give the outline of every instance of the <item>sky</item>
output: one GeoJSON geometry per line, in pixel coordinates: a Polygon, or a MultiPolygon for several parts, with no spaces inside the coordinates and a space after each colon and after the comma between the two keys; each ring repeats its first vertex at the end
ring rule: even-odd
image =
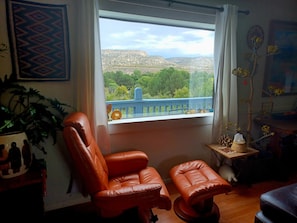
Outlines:
{"type": "Polygon", "coordinates": [[[185,57],[208,56],[213,55],[213,39],[214,32],[212,31],[168,26],[143,23],[127,22],[123,21],[100,18],[100,29],[101,49],[142,50],[147,52],[151,56],[163,56],[164,58],[173,57],[185,57]]]}

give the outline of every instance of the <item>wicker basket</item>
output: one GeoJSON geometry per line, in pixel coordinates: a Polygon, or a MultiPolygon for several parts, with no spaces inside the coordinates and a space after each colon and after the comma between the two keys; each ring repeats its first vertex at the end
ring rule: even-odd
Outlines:
{"type": "Polygon", "coordinates": [[[242,144],[234,142],[233,142],[231,146],[231,150],[236,151],[234,152],[239,152],[243,153],[248,151],[247,148],[247,147],[246,143],[240,143],[242,144]]]}

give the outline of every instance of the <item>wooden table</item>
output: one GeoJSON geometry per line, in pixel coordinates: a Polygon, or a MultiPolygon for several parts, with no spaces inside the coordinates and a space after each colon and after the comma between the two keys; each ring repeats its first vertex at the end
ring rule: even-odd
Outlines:
{"type": "Polygon", "coordinates": [[[217,144],[207,144],[206,146],[213,151],[225,157],[225,158],[232,159],[230,160],[236,159],[245,158],[249,156],[256,155],[260,152],[259,151],[250,147],[247,148],[247,152],[237,152],[230,149],[232,148],[224,146],[217,144]]]}
{"type": "MultiPolygon", "coordinates": [[[[207,144],[206,147],[211,150],[216,157],[217,159],[220,163],[219,165],[221,166],[229,162],[225,160],[227,159],[232,163],[227,165],[231,165],[233,170],[235,170],[236,178],[238,179],[242,174],[244,167],[248,161],[248,157],[252,156],[256,156],[260,152],[259,151],[250,147],[247,148],[247,152],[240,152],[232,151],[230,147],[224,146],[217,144],[207,144]]],[[[250,184],[250,176],[243,180],[248,184],[250,184]]]]}

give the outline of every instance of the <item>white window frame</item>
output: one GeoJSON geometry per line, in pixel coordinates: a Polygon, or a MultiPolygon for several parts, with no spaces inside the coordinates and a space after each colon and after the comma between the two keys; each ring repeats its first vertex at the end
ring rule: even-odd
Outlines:
{"type": "MultiPolygon", "coordinates": [[[[114,11],[104,10],[99,10],[99,15],[103,18],[116,19],[125,21],[142,22],[163,25],[168,25],[184,27],[189,28],[195,28],[209,30],[215,30],[215,26],[214,22],[212,23],[202,23],[198,21],[196,22],[190,21],[186,19],[180,20],[170,19],[151,16],[139,15],[114,11]]],[[[114,125],[132,123],[154,122],[156,121],[175,120],[190,119],[197,118],[207,118],[208,119],[213,116],[213,112],[208,112],[206,113],[185,114],[175,115],[170,115],[158,116],[146,117],[128,118],[110,121],[107,123],[111,126],[114,125]]],[[[199,20],[199,18],[196,19],[199,20]]]]}

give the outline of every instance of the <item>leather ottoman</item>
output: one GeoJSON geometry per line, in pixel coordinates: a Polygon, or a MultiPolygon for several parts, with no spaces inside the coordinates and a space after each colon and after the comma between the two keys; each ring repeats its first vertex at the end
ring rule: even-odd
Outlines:
{"type": "Polygon", "coordinates": [[[213,202],[213,196],[219,194],[226,193],[232,190],[232,186],[220,176],[202,160],[195,160],[193,161],[186,162],[173,167],[170,171],[170,175],[172,180],[175,185],[181,196],[178,197],[174,202],[174,210],[177,216],[183,220],[187,222],[193,222],[214,223],[219,221],[220,214],[218,206],[213,202]]]}

